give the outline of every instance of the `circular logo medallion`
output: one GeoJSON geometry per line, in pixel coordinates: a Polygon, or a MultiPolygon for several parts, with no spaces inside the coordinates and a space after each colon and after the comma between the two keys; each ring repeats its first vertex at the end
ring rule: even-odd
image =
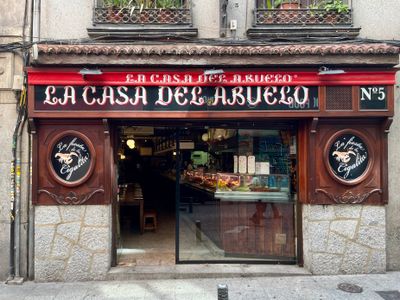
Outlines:
{"type": "Polygon", "coordinates": [[[56,141],[51,151],[50,163],[56,175],[65,182],[71,184],[78,182],[87,176],[90,171],[92,162],[92,154],[86,142],[79,137],[71,134],[63,136],[56,141]]]}
{"type": "Polygon", "coordinates": [[[366,143],[358,136],[354,134],[348,133],[337,136],[333,141],[329,149],[328,155],[329,165],[333,173],[340,179],[346,181],[353,181],[362,176],[367,169],[369,161],[369,155],[366,143]]]}

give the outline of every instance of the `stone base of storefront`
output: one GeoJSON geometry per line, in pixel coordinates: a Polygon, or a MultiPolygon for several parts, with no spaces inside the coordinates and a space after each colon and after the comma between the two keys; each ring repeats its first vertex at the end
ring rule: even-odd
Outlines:
{"type": "Polygon", "coordinates": [[[304,265],[312,274],[351,274],[384,273],[386,270],[386,212],[384,206],[347,205],[303,205],[303,237],[304,265]]]}
{"type": "Polygon", "coordinates": [[[106,205],[91,205],[83,206],[35,206],[35,248],[34,271],[36,281],[73,281],[96,280],[105,279],[107,273],[110,267],[111,249],[111,207],[106,205]]]}

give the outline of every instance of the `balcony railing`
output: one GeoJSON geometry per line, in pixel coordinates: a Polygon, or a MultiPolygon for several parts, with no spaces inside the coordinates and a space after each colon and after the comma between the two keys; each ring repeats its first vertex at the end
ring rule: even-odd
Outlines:
{"type": "MultiPolygon", "coordinates": [[[[125,1],[125,4],[115,5],[108,4],[106,0],[98,1],[98,2],[94,8],[93,19],[93,24],[106,24],[159,25],[191,25],[192,23],[191,5],[189,0],[151,1],[147,1],[143,0],[139,1],[125,1]]],[[[114,0],[113,2],[119,2],[114,0]]]]}
{"type": "Polygon", "coordinates": [[[255,25],[273,25],[288,26],[292,25],[299,26],[309,25],[328,26],[336,25],[341,26],[352,26],[352,17],[351,4],[349,1],[331,0],[301,0],[297,1],[267,0],[258,0],[255,12],[255,25]]]}

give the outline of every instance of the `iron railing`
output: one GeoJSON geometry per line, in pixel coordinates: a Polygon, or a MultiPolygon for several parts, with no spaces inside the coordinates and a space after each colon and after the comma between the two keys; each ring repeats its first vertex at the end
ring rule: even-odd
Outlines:
{"type": "Polygon", "coordinates": [[[93,24],[115,24],[162,25],[191,25],[192,21],[191,4],[189,0],[154,1],[129,1],[124,5],[111,5],[104,1],[96,1],[93,14],[93,24]],[[162,5],[162,4],[167,2],[168,6],[162,5]]]}
{"type": "Polygon", "coordinates": [[[327,25],[331,26],[337,25],[352,26],[352,19],[351,0],[343,0],[342,4],[337,7],[332,7],[333,0],[294,0],[290,1],[274,0],[257,0],[257,6],[255,12],[255,25],[303,25],[317,25],[322,26],[327,25]],[[285,5],[288,1],[291,5],[285,5]]]}

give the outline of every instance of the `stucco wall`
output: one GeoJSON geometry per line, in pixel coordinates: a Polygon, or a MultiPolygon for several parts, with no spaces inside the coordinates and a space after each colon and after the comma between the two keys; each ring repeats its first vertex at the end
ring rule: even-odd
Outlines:
{"type": "Polygon", "coordinates": [[[386,245],[385,240],[386,236],[385,227],[386,216],[385,207],[381,206],[341,205],[303,205],[303,227],[304,265],[308,270],[314,274],[347,274],[380,273],[385,272],[386,266],[386,245]]]}
{"type": "Polygon", "coordinates": [[[400,6],[400,1],[396,0],[376,0],[372,1],[360,0],[353,0],[353,22],[355,27],[361,27],[359,38],[364,38],[384,40],[400,39],[400,20],[399,16],[400,6]]]}
{"type": "MultiPolygon", "coordinates": [[[[0,22],[0,43],[6,43],[21,39],[23,31],[22,31],[24,20],[24,16],[25,0],[2,0],[0,3],[0,9],[1,13],[0,22]]],[[[28,7],[27,11],[29,16],[30,8],[28,7]]],[[[28,21],[29,23],[29,17],[28,21]]]]}
{"type": "MultiPolygon", "coordinates": [[[[78,0],[70,0],[66,6],[65,1],[59,0],[53,0],[51,1],[42,1],[41,20],[41,39],[77,39],[88,38],[87,27],[91,26],[92,14],[92,1],[78,0]]],[[[400,11],[400,1],[396,0],[379,0],[373,1],[357,0],[353,0],[353,22],[355,27],[361,27],[360,38],[381,39],[400,39],[400,18],[398,18],[398,11],[400,11]]],[[[220,14],[219,7],[219,1],[211,0],[193,0],[193,21],[194,27],[198,28],[199,32],[198,38],[219,38],[219,18],[220,14]]],[[[227,31],[228,37],[233,38],[242,39],[246,38],[246,31],[251,25],[253,21],[254,0],[249,1],[243,0],[233,0],[228,2],[228,27],[227,31]],[[229,29],[229,21],[232,19],[237,20],[238,28],[235,32],[229,29]]],[[[0,21],[0,25],[10,23],[14,24],[14,28],[18,24],[22,24],[21,18],[10,17],[0,21]]],[[[3,31],[11,30],[8,25],[3,28],[3,31]]],[[[23,5],[19,7],[13,9],[20,9],[23,5]]],[[[15,33],[15,28],[11,31],[15,33]]],[[[6,3],[11,1],[7,0],[6,3]]]]}
{"type": "Polygon", "coordinates": [[[107,272],[110,267],[111,255],[111,206],[99,206],[35,206],[35,264],[34,262],[35,281],[71,281],[100,280],[105,278],[107,272]]]}
{"type": "Polygon", "coordinates": [[[0,281],[6,280],[9,270],[9,253],[10,215],[10,171],[12,134],[15,117],[15,99],[13,99],[13,95],[6,92],[0,91],[0,129],[2,133],[2,137],[0,140],[0,148],[4,149],[0,157],[0,188],[3,192],[0,195],[0,281]]]}
{"type": "Polygon", "coordinates": [[[88,38],[87,29],[92,23],[92,7],[93,1],[81,0],[69,0],[68,4],[62,0],[53,0],[51,1],[41,1],[40,39],[43,40],[66,39],[81,39],[88,38]]]}

